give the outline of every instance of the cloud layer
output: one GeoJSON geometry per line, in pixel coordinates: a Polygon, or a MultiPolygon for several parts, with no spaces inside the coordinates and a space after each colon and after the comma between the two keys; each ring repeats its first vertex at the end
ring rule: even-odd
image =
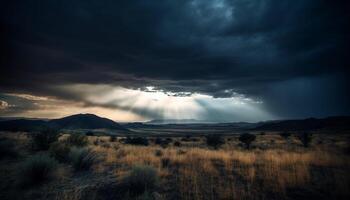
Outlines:
{"type": "MultiPolygon", "coordinates": [[[[26,1],[14,0],[1,7],[1,56],[0,92],[5,93],[28,94],[85,104],[90,102],[85,98],[85,91],[77,90],[74,95],[67,89],[62,91],[62,87],[80,84],[93,85],[106,85],[113,88],[121,87],[136,91],[140,89],[145,91],[151,86],[173,96],[206,95],[210,97],[231,99],[242,95],[254,100],[263,102],[265,112],[278,118],[320,116],[350,113],[348,90],[349,62],[347,56],[349,49],[349,5],[348,1],[274,1],[270,0],[256,1],[238,0],[232,1],[218,0],[210,1],[188,0],[170,1],[67,1],[63,0],[41,1],[26,1]]],[[[220,119],[227,116],[222,111],[220,119]]],[[[110,105],[100,104],[107,109],[110,105]]],[[[124,110],[123,106],[118,105],[119,109],[124,110]]],[[[113,104],[121,104],[117,100],[113,104]]]]}

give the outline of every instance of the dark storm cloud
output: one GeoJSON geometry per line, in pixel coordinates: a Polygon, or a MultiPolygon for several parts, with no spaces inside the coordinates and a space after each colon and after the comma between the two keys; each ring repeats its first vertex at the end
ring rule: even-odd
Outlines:
{"type": "Polygon", "coordinates": [[[278,114],[282,117],[289,116],[288,112],[295,112],[290,116],[321,115],[334,114],[339,111],[348,114],[350,109],[343,99],[349,99],[346,93],[347,85],[349,41],[349,3],[345,1],[268,1],[250,1],[246,0],[226,1],[222,0],[200,1],[171,0],[165,1],[65,1],[61,0],[43,1],[24,1],[14,0],[1,6],[1,48],[2,52],[1,63],[0,88],[4,92],[24,92],[42,95],[50,95],[65,99],[80,99],[59,90],[55,90],[55,85],[80,83],[116,85],[131,88],[144,88],[151,85],[165,91],[178,92],[195,92],[207,94],[216,97],[228,97],[238,93],[263,100],[271,111],[278,114]],[[283,97],[285,91],[299,103],[294,106],[283,97]],[[305,81],[309,83],[313,89],[305,89],[299,85],[305,81]],[[327,111],[315,111],[327,103],[327,111]],[[294,111],[300,104],[304,105],[304,111],[294,111]],[[308,104],[317,105],[310,110],[308,104]],[[323,100],[331,95],[333,100],[323,100]],[[308,99],[304,104],[303,99],[308,99]]]}

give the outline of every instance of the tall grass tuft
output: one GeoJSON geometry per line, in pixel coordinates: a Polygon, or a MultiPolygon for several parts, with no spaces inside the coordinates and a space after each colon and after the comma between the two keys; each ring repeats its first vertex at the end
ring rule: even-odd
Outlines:
{"type": "Polygon", "coordinates": [[[68,145],[65,143],[57,141],[58,142],[55,142],[50,145],[49,152],[50,156],[61,162],[67,162],[69,158],[70,149],[69,145],[68,145]]]}
{"type": "Polygon", "coordinates": [[[127,193],[131,196],[138,196],[144,194],[147,190],[147,192],[151,192],[155,190],[159,183],[159,178],[156,169],[150,166],[134,166],[131,170],[128,175],[124,177],[123,181],[123,185],[126,187],[127,193]]]}
{"type": "Polygon", "coordinates": [[[35,155],[26,159],[20,167],[19,170],[18,181],[19,185],[23,187],[27,187],[33,185],[37,185],[44,182],[49,180],[54,177],[58,164],[56,160],[52,158],[47,155],[35,155]]]}
{"type": "Polygon", "coordinates": [[[72,148],[69,154],[69,159],[73,167],[76,171],[87,170],[89,170],[96,161],[97,157],[96,153],[95,153],[89,149],[85,148],[79,148],[73,147],[75,148],[72,148]]]}

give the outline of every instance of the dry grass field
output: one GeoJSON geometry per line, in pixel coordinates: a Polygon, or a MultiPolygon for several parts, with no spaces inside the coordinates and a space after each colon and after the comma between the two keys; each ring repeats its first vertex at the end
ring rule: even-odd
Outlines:
{"type": "MultiPolygon", "coordinates": [[[[238,135],[224,136],[224,143],[217,149],[206,145],[206,137],[181,137],[163,138],[167,143],[157,144],[157,138],[147,138],[148,146],[142,145],[125,144],[125,138],[115,138],[108,136],[87,136],[87,143],[79,144],[75,141],[68,144],[69,134],[60,135],[58,143],[65,144],[67,151],[59,151],[62,155],[75,153],[80,156],[79,149],[87,150],[90,156],[81,157],[78,164],[74,161],[55,161],[59,158],[52,153],[52,143],[48,150],[32,150],[32,137],[25,133],[7,133],[3,132],[0,136],[2,142],[11,141],[14,153],[1,149],[0,172],[0,180],[1,188],[0,199],[60,199],[67,200],[90,199],[175,199],[194,200],[207,199],[348,199],[350,195],[350,167],[349,136],[345,134],[313,134],[310,147],[305,148],[296,136],[292,134],[289,138],[284,138],[277,133],[258,134],[250,149],[246,149],[239,140],[238,135]],[[19,183],[22,178],[29,175],[23,173],[26,160],[36,155],[42,155],[56,163],[54,168],[45,167],[45,172],[52,170],[49,177],[38,183],[36,179],[24,187],[19,183]]],[[[29,173],[34,173],[35,169],[31,167],[29,173]]],[[[40,172],[36,172],[36,178],[40,172]]]]}

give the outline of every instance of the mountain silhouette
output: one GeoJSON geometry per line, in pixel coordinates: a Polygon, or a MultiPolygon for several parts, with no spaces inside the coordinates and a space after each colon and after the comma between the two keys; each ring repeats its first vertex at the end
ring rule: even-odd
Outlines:
{"type": "Polygon", "coordinates": [[[96,115],[92,114],[77,114],[58,119],[46,120],[48,121],[43,120],[39,120],[19,119],[14,120],[0,121],[0,130],[22,131],[26,131],[39,130],[44,128],[67,129],[101,129],[124,130],[128,130],[116,122],[109,119],[100,117],[96,115]]]}

